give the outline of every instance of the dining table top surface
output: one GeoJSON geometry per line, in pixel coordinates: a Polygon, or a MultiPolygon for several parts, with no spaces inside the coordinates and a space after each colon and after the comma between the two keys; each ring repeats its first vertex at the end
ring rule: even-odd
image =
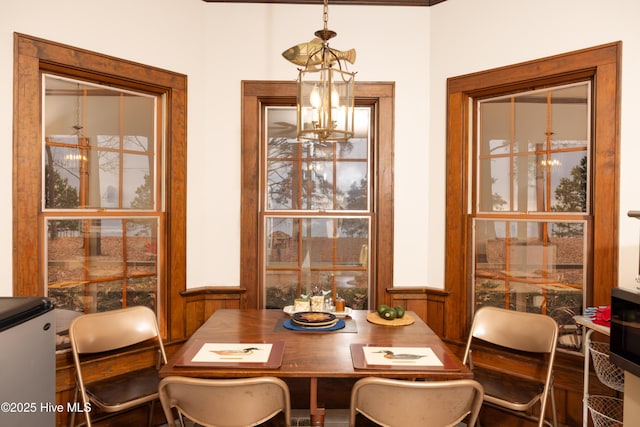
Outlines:
{"type": "Polygon", "coordinates": [[[422,378],[432,380],[471,378],[473,374],[448,347],[415,313],[408,311],[405,316],[414,322],[408,325],[394,326],[380,322],[374,323],[366,319],[373,312],[366,310],[352,310],[349,316],[342,319],[345,323],[345,328],[330,331],[318,330],[291,330],[282,326],[291,316],[282,310],[272,309],[218,309],[169,360],[160,370],[161,377],[174,375],[207,378],[224,378],[265,376],[311,378],[359,378],[369,376],[377,376],[399,378],[422,378]],[[275,364],[210,363],[206,364],[191,363],[192,357],[205,343],[271,343],[280,354],[275,364]],[[384,365],[370,365],[363,361],[362,347],[430,348],[442,363],[438,366],[384,365]]]}

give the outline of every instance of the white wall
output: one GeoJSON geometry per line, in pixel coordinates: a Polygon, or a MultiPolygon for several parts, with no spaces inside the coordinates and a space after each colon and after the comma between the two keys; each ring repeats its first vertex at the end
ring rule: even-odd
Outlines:
{"type": "MultiPolygon", "coordinates": [[[[235,285],[239,283],[240,187],[240,80],[295,80],[298,67],[281,58],[281,52],[298,43],[312,40],[314,32],[323,27],[321,6],[207,3],[200,0],[115,0],[107,6],[79,0],[65,0],[54,3],[42,0],[14,0],[9,6],[3,5],[0,15],[0,92],[7,95],[0,98],[0,147],[9,153],[12,145],[12,92],[13,32],[19,32],[188,74],[188,256],[187,277],[188,287],[207,285],[235,285]]],[[[428,131],[428,88],[429,8],[348,7],[336,6],[329,9],[329,27],[339,33],[330,45],[338,49],[356,48],[358,53],[355,69],[362,81],[397,81],[397,152],[408,159],[411,169],[424,170],[428,131]]],[[[12,156],[2,156],[0,162],[0,230],[8,230],[0,241],[0,296],[11,294],[11,180],[12,156]]],[[[397,255],[405,261],[405,283],[426,283],[426,269],[422,260],[427,247],[427,239],[421,239],[397,255]]],[[[404,220],[404,232],[413,235],[426,233],[425,221],[428,193],[424,191],[415,196],[405,190],[397,202],[399,206],[417,207],[421,212],[413,223],[404,220]]],[[[410,187],[424,176],[398,173],[397,188],[410,187]]]]}
{"type": "Polygon", "coordinates": [[[636,101],[640,96],[640,30],[637,19],[640,15],[640,3],[635,0],[612,0],[604,3],[598,0],[481,0],[448,0],[431,8],[432,44],[430,54],[430,119],[429,188],[431,192],[428,213],[428,230],[431,237],[428,282],[435,284],[443,283],[443,266],[444,210],[441,206],[444,202],[445,190],[441,165],[445,156],[446,84],[447,78],[617,41],[623,41],[622,70],[620,208],[620,238],[619,287],[636,287],[635,279],[638,273],[638,242],[640,231],[640,221],[627,217],[627,211],[640,209],[640,169],[636,166],[640,155],[640,108],[636,101]]]}
{"type": "Polygon", "coordinates": [[[192,88],[196,89],[189,94],[189,129],[194,141],[203,140],[204,101],[205,59],[201,53],[205,51],[203,2],[195,0],[113,0],[107,3],[78,0],[58,0],[54,2],[43,0],[7,0],[0,7],[0,150],[6,154],[0,157],[0,237],[0,295],[12,295],[12,155],[13,75],[13,33],[18,32],[187,74],[192,88]]]}
{"type": "MultiPolygon", "coordinates": [[[[640,34],[635,20],[640,14],[640,5],[633,0],[611,0],[605,7],[599,0],[481,0],[450,0],[432,7],[381,7],[329,6],[329,27],[339,33],[330,45],[339,49],[356,48],[358,55],[355,67],[360,81],[396,81],[395,152],[395,255],[394,284],[444,286],[445,81],[448,77],[619,40],[624,41],[621,200],[621,284],[631,283],[637,270],[637,244],[640,222],[626,218],[626,210],[640,209],[639,185],[640,171],[633,167],[633,160],[639,157],[640,121],[634,118],[638,111],[632,100],[639,97],[640,85],[634,76],[640,76],[640,34]]],[[[322,8],[318,5],[289,5],[206,3],[200,0],[112,0],[109,5],[81,0],[14,0],[3,3],[0,13],[0,95],[0,149],[9,154],[12,148],[12,96],[13,32],[19,32],[183,73],[188,75],[188,257],[187,276],[188,288],[204,285],[235,285],[239,282],[240,146],[240,80],[294,80],[297,67],[281,58],[280,53],[292,45],[312,39],[314,30],[322,28],[322,8]]],[[[0,157],[0,230],[6,230],[0,242],[0,295],[11,295],[12,159],[7,155],[0,157]]]]}
{"type": "MultiPolygon", "coordinates": [[[[209,96],[203,144],[189,136],[188,286],[237,284],[239,280],[240,148],[240,81],[266,79],[294,81],[297,76],[297,66],[283,59],[281,53],[289,47],[312,39],[316,30],[322,29],[322,7],[318,5],[237,5],[210,3],[207,8],[206,38],[211,45],[208,49],[207,75],[211,77],[206,89],[209,96]],[[220,185],[197,185],[203,182],[224,184],[220,185]],[[210,168],[208,164],[221,164],[220,168],[210,168]]],[[[343,50],[353,48],[357,49],[357,59],[352,69],[357,71],[357,81],[396,81],[396,157],[407,163],[407,168],[396,168],[396,234],[426,235],[427,191],[410,194],[417,182],[424,183],[424,160],[427,154],[428,122],[428,90],[429,8],[411,7],[371,7],[329,6],[329,28],[339,33],[330,46],[343,50]],[[421,211],[417,219],[401,221],[402,211],[414,207],[421,211]],[[405,169],[417,171],[417,175],[406,173],[405,169]]],[[[428,241],[419,238],[397,253],[396,258],[402,261],[396,268],[396,276],[406,283],[426,284],[426,270],[424,260],[428,241]]]]}

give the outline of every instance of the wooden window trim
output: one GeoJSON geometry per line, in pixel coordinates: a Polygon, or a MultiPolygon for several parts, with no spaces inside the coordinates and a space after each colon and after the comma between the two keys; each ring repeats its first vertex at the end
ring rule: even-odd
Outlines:
{"type": "MultiPolygon", "coordinates": [[[[295,82],[271,81],[242,81],[242,146],[241,199],[240,286],[247,289],[245,305],[251,308],[260,308],[262,301],[259,287],[260,261],[259,221],[260,185],[260,125],[261,105],[265,103],[272,104],[295,101],[297,91],[295,82]]],[[[376,129],[378,142],[376,152],[372,153],[372,161],[376,163],[378,174],[374,178],[374,184],[378,189],[376,197],[373,201],[376,221],[373,228],[376,234],[371,239],[376,243],[370,255],[377,257],[376,268],[372,273],[373,292],[371,304],[381,303],[387,300],[386,288],[393,282],[393,144],[394,100],[395,83],[375,83],[355,83],[355,98],[366,102],[377,103],[376,118],[378,125],[376,129]]]]}
{"type": "Polygon", "coordinates": [[[14,33],[13,206],[13,295],[18,296],[43,296],[45,291],[42,264],[44,242],[39,240],[39,213],[41,209],[41,170],[33,166],[41,163],[42,142],[41,127],[41,72],[60,72],[77,78],[106,84],[125,81],[130,88],[158,94],[166,94],[166,116],[167,158],[165,176],[166,187],[165,210],[167,218],[165,230],[166,262],[160,266],[163,293],[158,303],[160,321],[169,340],[184,338],[184,310],[180,295],[186,284],[186,104],[187,77],[184,75],[21,34],[14,33]]]}
{"type": "Polygon", "coordinates": [[[593,235],[589,257],[593,263],[592,275],[587,278],[587,301],[594,305],[608,304],[611,287],[617,286],[618,270],[619,167],[620,79],[622,41],[603,45],[532,61],[447,79],[446,233],[445,244],[445,289],[453,294],[447,299],[445,337],[456,340],[463,339],[471,319],[471,306],[470,271],[466,262],[471,253],[471,230],[469,196],[470,147],[468,143],[470,136],[472,115],[468,107],[471,99],[509,91],[525,90],[533,85],[537,87],[554,85],[573,80],[593,78],[593,104],[595,121],[593,134],[592,197],[593,235]]]}

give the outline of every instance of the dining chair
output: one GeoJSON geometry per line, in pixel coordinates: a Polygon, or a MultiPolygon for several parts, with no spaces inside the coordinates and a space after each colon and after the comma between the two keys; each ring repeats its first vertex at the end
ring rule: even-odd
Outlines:
{"type": "Polygon", "coordinates": [[[286,427],[291,427],[291,420],[290,393],[287,385],[283,380],[273,377],[261,377],[230,379],[212,379],[171,376],[162,379],[159,385],[159,396],[169,427],[176,427],[175,417],[173,412],[173,408],[177,409],[178,420],[181,426],[185,426],[184,417],[204,427],[246,427],[259,425],[280,413],[284,415],[286,427]]]}
{"type": "Polygon", "coordinates": [[[349,425],[355,427],[357,414],[361,414],[370,420],[384,427],[448,427],[455,426],[467,418],[467,426],[473,426],[476,422],[483,398],[483,387],[474,380],[466,379],[443,381],[412,381],[373,377],[359,379],[354,385],[351,394],[349,425]]]}
{"type": "Polygon", "coordinates": [[[556,409],[553,382],[553,366],[558,338],[558,326],[554,318],[541,314],[522,312],[493,307],[482,307],[475,314],[467,342],[463,362],[474,372],[474,378],[484,386],[484,403],[537,421],[539,427],[545,424],[557,426],[556,409]],[[523,375],[508,371],[508,363],[504,363],[498,370],[473,365],[471,348],[480,342],[484,342],[494,345],[496,350],[504,350],[507,358],[517,353],[521,355],[534,357],[540,361],[541,371],[545,374],[539,378],[527,378],[523,375]],[[549,398],[551,402],[552,423],[544,419],[549,398]],[[540,406],[539,415],[533,415],[533,408],[538,402],[540,406]]]}
{"type": "MultiPolygon", "coordinates": [[[[166,355],[155,314],[151,309],[143,306],[135,306],[126,308],[103,312],[80,315],[72,321],[69,328],[69,335],[76,371],[76,382],[75,399],[77,403],[79,394],[84,408],[91,409],[84,411],[86,426],[92,427],[92,414],[98,410],[106,417],[145,404],[149,405],[149,425],[151,425],[154,403],[158,398],[158,386],[160,379],[158,373],[160,366],[167,363],[166,355]],[[112,356],[132,346],[144,342],[153,342],[159,354],[157,362],[153,366],[137,369],[113,376],[99,375],[100,379],[86,379],[82,363],[88,357],[95,358],[107,354],[112,356]]],[[[75,426],[75,411],[70,418],[71,425],[75,426]]]]}

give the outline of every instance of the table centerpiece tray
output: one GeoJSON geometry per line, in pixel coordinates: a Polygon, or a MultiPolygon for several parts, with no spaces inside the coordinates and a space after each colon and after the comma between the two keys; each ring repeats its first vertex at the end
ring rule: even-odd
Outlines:
{"type": "Polygon", "coordinates": [[[370,312],[367,316],[367,321],[374,324],[378,325],[389,326],[405,326],[413,324],[415,320],[412,315],[406,314],[401,318],[395,318],[391,320],[383,319],[376,311],[370,312]]]}

